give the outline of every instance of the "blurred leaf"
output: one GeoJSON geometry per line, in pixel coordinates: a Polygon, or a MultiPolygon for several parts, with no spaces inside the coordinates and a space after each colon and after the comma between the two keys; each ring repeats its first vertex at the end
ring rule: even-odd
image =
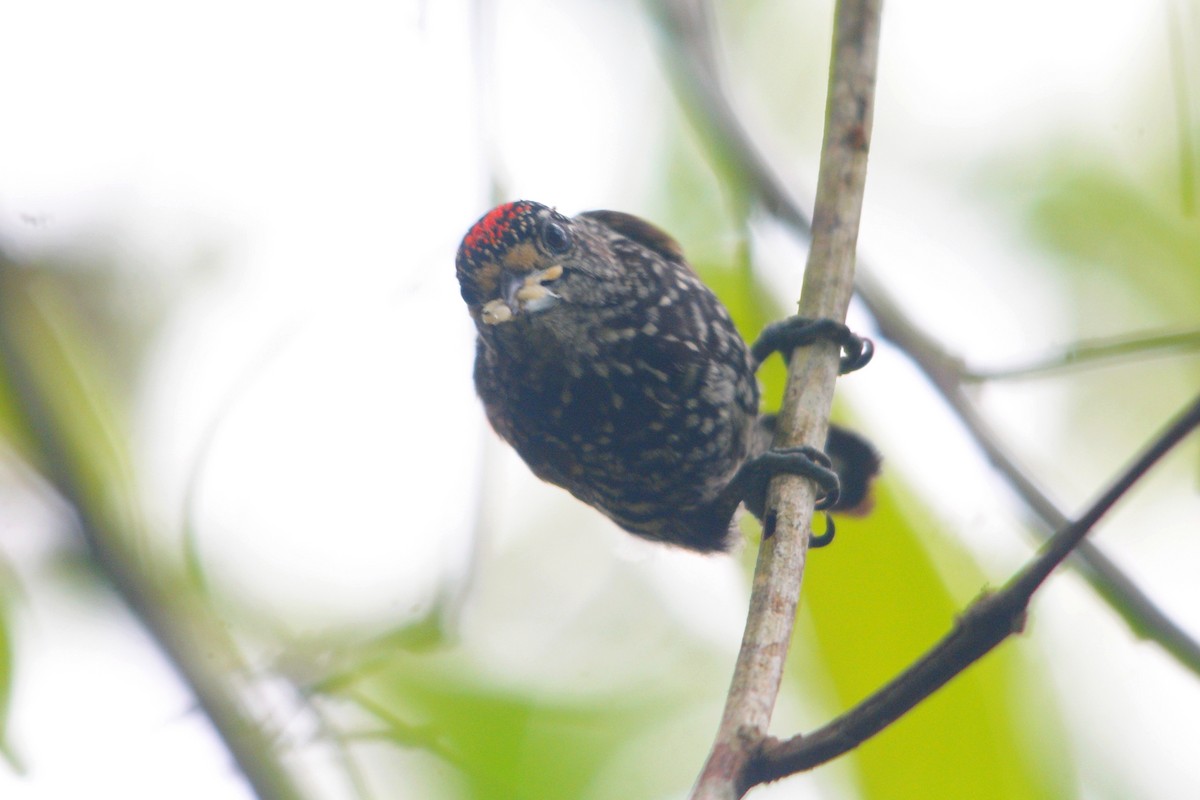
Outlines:
{"type": "Polygon", "coordinates": [[[600,778],[626,749],[675,715],[690,702],[685,693],[662,686],[645,686],[608,696],[561,695],[538,689],[525,690],[497,685],[443,660],[429,661],[401,658],[363,682],[356,692],[365,692],[372,700],[364,706],[386,719],[398,746],[422,746],[442,756],[459,769],[468,789],[463,793],[474,800],[493,798],[542,800],[642,796],[679,788],[680,768],[685,781],[694,765],[681,763],[668,765],[646,756],[643,769],[624,772],[619,788],[600,778]]]}
{"type": "MultiPolygon", "coordinates": [[[[563,535],[574,526],[558,512],[533,521],[534,533],[492,552],[472,592],[460,643],[417,652],[403,639],[376,636],[363,646],[300,642],[302,651],[327,653],[306,663],[326,663],[326,678],[312,685],[317,693],[354,703],[380,721],[393,745],[436,755],[460,773],[449,780],[441,773],[431,776],[434,784],[460,788],[465,797],[612,798],[674,796],[689,787],[708,749],[728,682],[729,654],[681,616],[678,608],[665,600],[657,569],[609,556],[609,538],[563,535]]],[[[572,505],[582,516],[595,513],[572,505]]]]}
{"type": "MultiPolygon", "coordinates": [[[[1007,157],[989,171],[993,193],[1012,208],[1032,239],[1054,257],[1045,263],[1058,267],[1068,295],[1060,306],[1080,337],[1136,337],[1139,333],[1193,329],[1200,319],[1200,218],[1181,196],[1178,153],[1173,142],[1138,149],[1133,156],[1103,151],[1095,142],[1081,140],[1007,157]]],[[[1063,416],[1054,440],[1026,444],[1027,448],[1040,446],[1068,464],[1077,487],[1091,485],[1116,469],[1122,456],[1138,447],[1155,427],[1191,396],[1200,377],[1200,360],[1191,354],[1168,353],[1162,357],[1138,356],[1102,369],[1073,372],[1061,382],[1043,385],[1061,393],[1074,408],[1063,416]]]]}
{"type": "MultiPolygon", "coordinates": [[[[44,475],[81,513],[104,519],[127,512],[128,493],[113,490],[126,488],[128,472],[124,446],[114,429],[116,416],[109,401],[112,395],[102,382],[103,370],[94,368],[100,356],[89,350],[74,317],[64,306],[61,286],[36,269],[18,266],[0,255],[0,436],[18,456],[44,475]]],[[[13,680],[13,641],[11,636],[9,571],[0,569],[0,753],[17,770],[21,765],[7,738],[6,725],[13,680]]],[[[75,562],[59,559],[58,565],[75,562]]]]}
{"type": "Polygon", "coordinates": [[[1069,256],[1066,263],[1077,268],[1076,279],[1091,281],[1102,275],[1109,280],[1115,278],[1156,305],[1173,321],[1194,322],[1197,318],[1196,298],[1200,296],[1200,218],[1185,216],[1165,187],[1140,186],[1105,163],[1090,163],[1064,158],[1043,182],[1043,193],[1029,208],[1028,224],[1035,237],[1048,247],[1069,256]]]}
{"type": "Polygon", "coordinates": [[[658,205],[662,208],[661,225],[684,246],[685,252],[693,265],[705,261],[729,265],[731,245],[741,236],[736,223],[749,209],[749,194],[738,179],[736,165],[727,163],[714,165],[707,159],[691,131],[680,118],[668,130],[668,138],[662,143],[660,159],[664,165],[661,184],[656,187],[658,205]]]}
{"type": "Polygon", "coordinates": [[[105,381],[104,357],[79,329],[58,284],[37,271],[6,264],[0,271],[0,378],[3,406],[4,434],[34,467],[47,473],[52,483],[69,495],[70,503],[88,505],[98,518],[128,511],[130,468],[114,399],[118,391],[105,381]]]}
{"type": "MultiPolygon", "coordinates": [[[[83,335],[62,294],[62,286],[37,269],[15,265],[0,255],[0,435],[22,459],[45,476],[82,514],[100,520],[129,513],[128,468],[123,441],[115,429],[117,416],[110,401],[114,393],[102,381],[101,357],[88,346],[94,342],[83,335]]],[[[13,648],[9,615],[11,592],[0,590],[0,752],[17,769],[20,764],[4,731],[12,688],[13,648]]],[[[0,573],[0,589],[6,582],[0,573]]]]}
{"type": "MultiPolygon", "coordinates": [[[[950,629],[955,615],[986,584],[983,576],[952,537],[937,535],[938,526],[923,513],[913,514],[915,500],[899,495],[893,478],[878,487],[875,511],[865,519],[839,518],[836,543],[811,555],[801,605],[807,617],[795,642],[798,653],[817,648],[808,657],[827,670],[838,710],[848,709],[899,673],[950,629]]],[[[1065,796],[1069,781],[1058,713],[1027,659],[1021,658],[1019,640],[1004,645],[850,755],[864,798],[968,797],[973,798],[1048,798],[1065,796]],[[1028,709],[1036,706],[1036,720],[1030,721],[1028,709]]],[[[806,682],[805,657],[791,659],[790,680],[806,682]]]]}

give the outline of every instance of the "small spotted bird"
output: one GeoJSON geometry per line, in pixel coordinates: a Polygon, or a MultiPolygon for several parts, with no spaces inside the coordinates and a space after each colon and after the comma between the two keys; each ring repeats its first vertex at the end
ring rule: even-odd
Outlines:
{"type": "Polygon", "coordinates": [[[474,379],[490,423],[541,479],[564,488],[635,535],[700,551],[724,550],[731,540],[731,521],[740,502],[762,518],[766,482],[777,472],[807,475],[820,485],[826,506],[839,510],[862,504],[879,461],[873,448],[856,435],[835,427],[826,446],[831,458],[806,448],[768,452],[774,419],[760,416],[756,370],[762,358],[823,336],[837,339],[850,351],[842,366],[860,367],[870,356],[869,344],[829,321],[792,320],[772,327],[752,351],[737,332],[727,310],[688,265],[678,244],[669,235],[637,217],[615,211],[591,211],[569,218],[542,204],[519,200],[492,209],[467,232],[457,253],[456,268],[461,291],[478,331],[474,379]]]}

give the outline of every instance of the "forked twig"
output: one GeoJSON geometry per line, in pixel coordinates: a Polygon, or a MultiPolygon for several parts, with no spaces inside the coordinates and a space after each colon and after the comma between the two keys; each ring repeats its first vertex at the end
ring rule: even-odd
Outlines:
{"type": "MultiPolygon", "coordinates": [[[[766,506],[773,510],[773,534],[764,533],[756,567],[748,617],[725,708],[714,746],[693,790],[694,800],[714,800],[740,797],[747,764],[765,738],[780,686],[797,608],[815,500],[813,483],[794,476],[780,476],[772,481],[766,506]]],[[[829,83],[825,139],[823,143],[812,240],[798,312],[803,318],[844,320],[853,291],[855,254],[870,138],[879,32],[880,0],[842,0],[836,7],[834,27],[834,54],[829,83]]],[[[788,380],[776,434],[775,446],[822,446],[827,434],[834,386],[839,370],[839,347],[828,341],[797,350],[789,361],[788,380]]],[[[674,4],[664,4],[663,11],[671,15],[674,4]]]]}
{"type": "Polygon", "coordinates": [[[1030,599],[1050,574],[1076,549],[1090,530],[1161,458],[1200,425],[1200,399],[1199,395],[1146,447],[1077,520],[1065,526],[1046,542],[1039,554],[997,592],[983,594],[958,618],[952,631],[904,672],[846,713],[811,734],[782,741],[767,740],[746,773],[746,788],[816,767],[844,753],[882,730],[1014,633],[1021,632],[1030,599]]]}
{"type": "MultiPolygon", "coordinates": [[[[992,461],[1030,505],[1056,532],[1039,555],[1000,592],[982,596],[960,617],[953,631],[924,657],[870,698],[813,734],[781,742],[763,737],[761,724],[732,728],[728,704],[720,735],[692,797],[740,797],[754,785],[819,765],[841,754],[878,732],[1009,636],[1021,629],[1029,600],[1051,571],[1068,556],[1080,555],[1085,575],[1099,592],[1137,631],[1148,631],[1181,661],[1200,672],[1200,648],[1144,595],[1121,571],[1083,538],[1098,520],[1156,460],[1200,423],[1199,399],[1075,522],[1071,524],[1019,468],[966,397],[962,384],[970,378],[959,360],[946,353],[905,316],[882,288],[865,275],[858,289],[882,332],[912,357],[960,415],[992,461]],[[761,746],[747,765],[742,756],[757,742],[761,746]]],[[[706,8],[701,0],[660,0],[651,4],[659,20],[680,90],[711,148],[738,167],[740,176],[755,190],[763,206],[802,235],[809,232],[807,217],[754,147],[721,89],[706,8]]],[[[758,719],[769,718],[777,686],[759,696],[758,719]]],[[[761,552],[753,590],[757,597],[764,577],[761,552]]],[[[729,701],[734,704],[741,689],[736,676],[729,701]]],[[[818,209],[813,227],[821,225],[818,209]]],[[[746,640],[755,635],[748,626],[746,640]]]]}

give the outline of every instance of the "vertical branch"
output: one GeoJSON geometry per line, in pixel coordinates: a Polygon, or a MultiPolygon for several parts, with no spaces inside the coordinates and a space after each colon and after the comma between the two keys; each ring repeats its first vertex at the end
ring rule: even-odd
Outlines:
{"type": "MultiPolygon", "coordinates": [[[[774,509],[774,533],[763,540],[755,572],[748,618],[727,701],[714,746],[692,794],[696,800],[739,797],[745,792],[744,775],[748,760],[765,737],[780,686],[798,601],[815,498],[813,485],[805,479],[783,475],[772,482],[767,508],[774,509]]],[[[844,320],[853,289],[855,253],[869,145],[879,34],[880,0],[844,0],[836,6],[833,51],[812,241],[799,307],[800,316],[844,320]]],[[[810,445],[823,446],[838,368],[838,347],[824,342],[797,351],[792,357],[776,441],[779,446],[810,445]]]]}

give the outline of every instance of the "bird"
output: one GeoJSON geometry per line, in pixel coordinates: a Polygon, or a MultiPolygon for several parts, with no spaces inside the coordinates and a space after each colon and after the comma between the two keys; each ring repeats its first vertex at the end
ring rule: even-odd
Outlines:
{"type": "Polygon", "coordinates": [[[760,393],[755,374],[764,358],[825,337],[843,345],[842,371],[861,367],[871,357],[872,345],[835,321],[792,317],[769,326],[752,348],[739,334],[728,311],[688,263],[678,242],[655,225],[628,213],[596,209],[569,217],[541,203],[521,199],[494,207],[469,228],[456,253],[456,276],[477,333],[473,379],[490,426],[514,449],[538,478],[562,488],[636,536],[704,553],[727,551],[735,539],[733,520],[740,504],[763,520],[767,482],[780,472],[809,476],[819,486],[819,507],[845,511],[869,505],[870,485],[881,459],[869,441],[845,428],[832,427],[824,451],[811,448],[771,449],[775,417],[759,413],[760,393]]]}

